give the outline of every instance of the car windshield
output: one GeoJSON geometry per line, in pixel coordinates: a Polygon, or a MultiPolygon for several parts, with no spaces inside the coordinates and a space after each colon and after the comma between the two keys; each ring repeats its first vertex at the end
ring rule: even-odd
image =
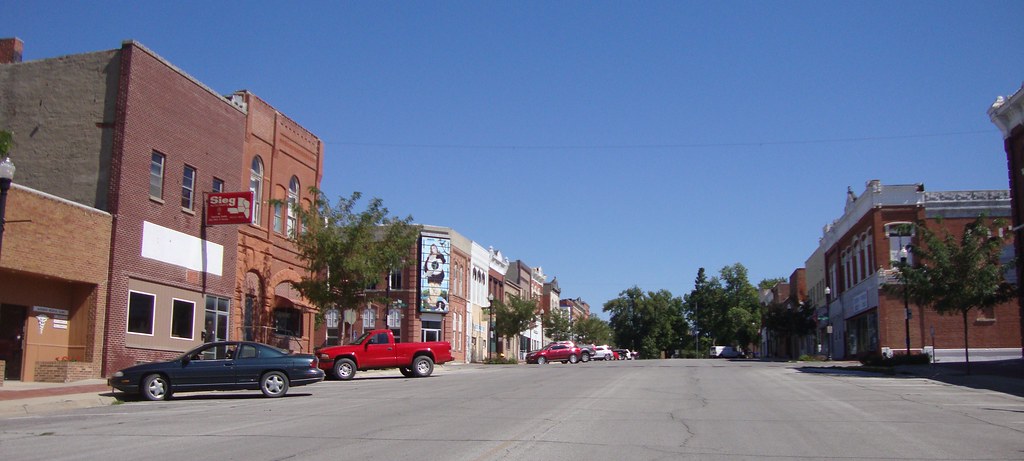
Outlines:
{"type": "Polygon", "coordinates": [[[365,340],[371,333],[371,332],[367,331],[369,332],[365,332],[360,336],[356,339],[350,342],[344,343],[346,344],[350,344],[355,345],[362,344],[365,340]]]}

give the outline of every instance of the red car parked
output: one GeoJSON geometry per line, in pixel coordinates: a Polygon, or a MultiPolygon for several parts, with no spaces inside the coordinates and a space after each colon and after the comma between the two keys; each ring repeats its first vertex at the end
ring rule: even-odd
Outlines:
{"type": "Polygon", "coordinates": [[[576,363],[580,360],[581,352],[580,348],[573,345],[562,342],[558,343],[552,343],[542,349],[531,352],[526,356],[526,361],[529,365],[533,363],[540,364],[544,364],[553,361],[559,361],[563,363],[576,363]]]}

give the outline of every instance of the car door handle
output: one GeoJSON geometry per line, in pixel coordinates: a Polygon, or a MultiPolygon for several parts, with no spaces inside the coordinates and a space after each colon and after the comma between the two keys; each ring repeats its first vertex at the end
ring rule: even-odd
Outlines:
{"type": "Polygon", "coordinates": [[[386,350],[391,351],[394,349],[392,347],[387,347],[389,348],[386,350]]]}

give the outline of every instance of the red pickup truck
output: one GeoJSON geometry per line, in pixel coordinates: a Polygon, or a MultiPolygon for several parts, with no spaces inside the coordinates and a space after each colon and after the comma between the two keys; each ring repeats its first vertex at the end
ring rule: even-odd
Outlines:
{"type": "Polygon", "coordinates": [[[428,377],[432,372],[435,364],[441,364],[453,360],[449,342],[430,342],[396,343],[391,330],[372,330],[366,332],[351,344],[326,347],[318,350],[316,354],[319,359],[319,367],[325,371],[328,376],[332,376],[340,380],[351,380],[359,370],[398,368],[405,377],[428,377]]]}

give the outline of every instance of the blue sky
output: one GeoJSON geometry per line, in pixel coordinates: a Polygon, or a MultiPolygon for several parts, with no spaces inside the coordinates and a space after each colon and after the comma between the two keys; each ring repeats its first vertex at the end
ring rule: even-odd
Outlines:
{"type": "Polygon", "coordinates": [[[848,185],[859,194],[871,178],[890,184],[924,183],[927,190],[1006,189],[1008,185],[1003,139],[985,112],[997,96],[1011,94],[1024,83],[1024,28],[1015,25],[1024,14],[1021,1],[865,2],[773,1],[686,2],[460,2],[65,2],[0,0],[0,37],[19,36],[25,43],[25,61],[114,48],[126,39],[135,39],[220,93],[249,89],[326,141],[324,189],[332,198],[356,191],[381,198],[395,215],[411,215],[420,223],[453,227],[465,236],[558,277],[564,297],[582,297],[596,310],[630,286],[687,294],[700,266],[713,273],[738,261],[749,269],[751,281],[791,275],[814,251],[823,226],[841,215],[848,185]]]}

